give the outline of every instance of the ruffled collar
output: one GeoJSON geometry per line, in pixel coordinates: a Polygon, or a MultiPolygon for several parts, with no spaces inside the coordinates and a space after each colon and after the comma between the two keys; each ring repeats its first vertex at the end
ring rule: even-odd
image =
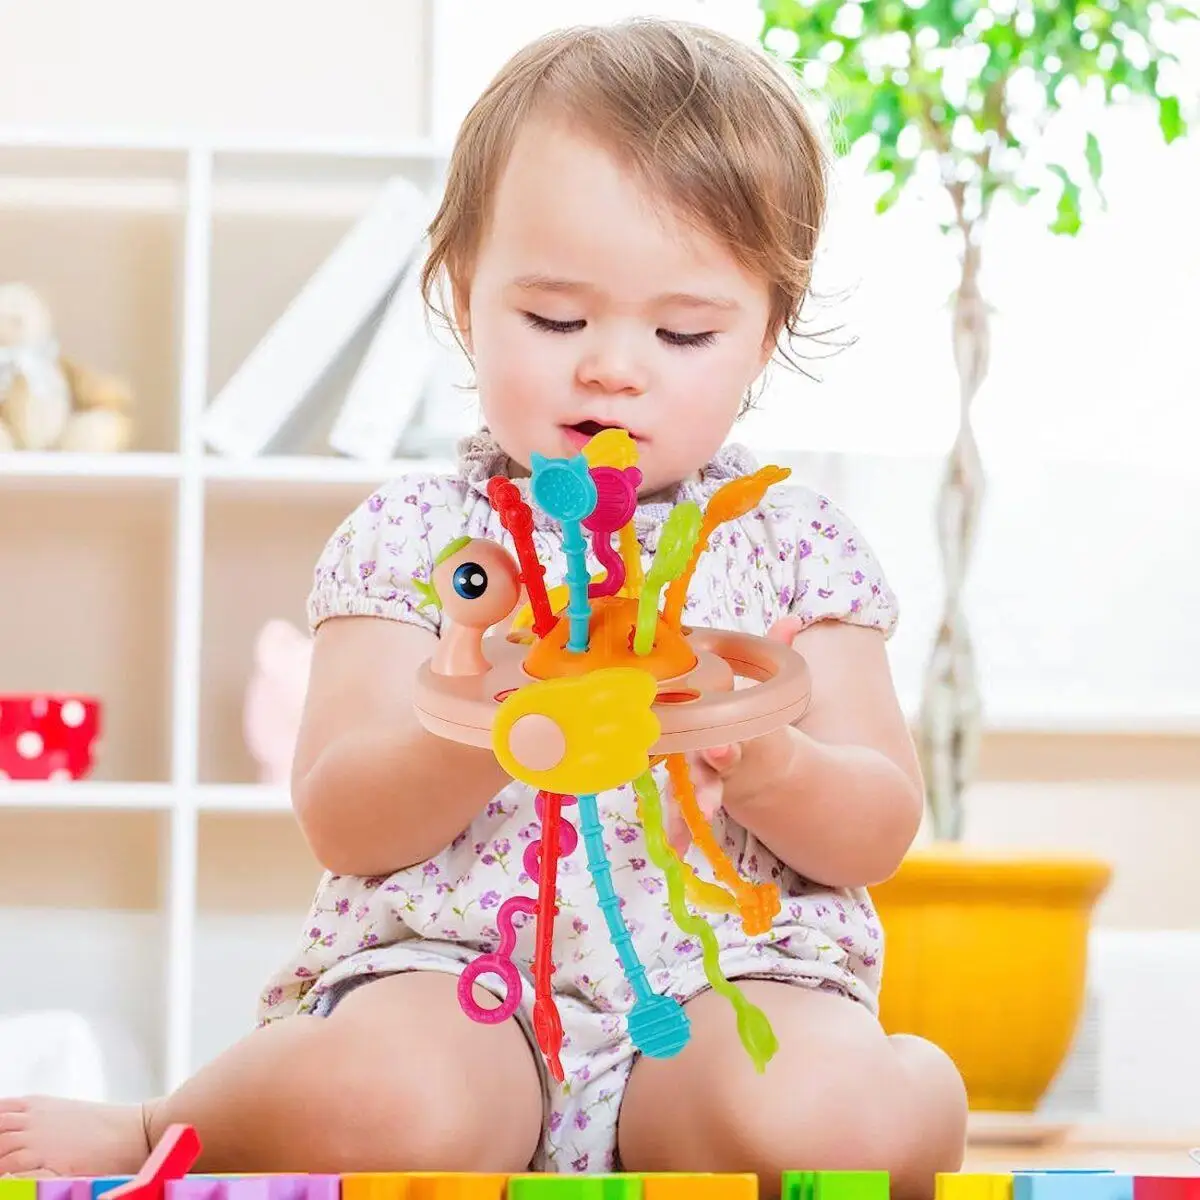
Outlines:
{"type": "MultiPolygon", "coordinates": [[[[741,444],[730,444],[721,448],[697,477],[639,500],[634,519],[635,529],[642,540],[656,533],[672,509],[681,502],[692,500],[703,508],[714,493],[726,482],[752,473],[758,469],[758,464],[748,449],[741,444]]],[[[498,475],[512,480],[528,500],[529,474],[505,452],[488,430],[483,429],[461,439],[457,446],[459,475],[469,488],[485,498],[488,480],[498,475]]],[[[557,524],[534,504],[532,508],[535,529],[557,528],[557,524]]]]}

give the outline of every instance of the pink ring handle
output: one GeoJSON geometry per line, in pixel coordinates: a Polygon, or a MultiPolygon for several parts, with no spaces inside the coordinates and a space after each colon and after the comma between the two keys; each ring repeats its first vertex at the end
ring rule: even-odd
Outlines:
{"type": "Polygon", "coordinates": [[[457,992],[460,1006],[471,1019],[481,1024],[496,1024],[512,1016],[519,1005],[522,993],[522,979],[511,957],[517,939],[512,917],[518,912],[536,915],[536,902],[529,897],[511,897],[502,904],[497,916],[497,926],[500,932],[500,943],[496,951],[479,956],[464,971],[458,979],[457,992]],[[495,975],[503,982],[502,1004],[495,1008],[484,1008],[475,1000],[472,989],[475,982],[485,974],[495,975]]]}

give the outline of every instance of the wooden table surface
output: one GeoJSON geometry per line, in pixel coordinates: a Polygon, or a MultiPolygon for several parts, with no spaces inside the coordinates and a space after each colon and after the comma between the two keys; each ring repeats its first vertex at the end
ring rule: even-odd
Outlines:
{"type": "Polygon", "coordinates": [[[1030,1168],[1109,1168],[1122,1173],[1200,1175],[1200,1165],[1188,1152],[1200,1146],[1200,1129],[1129,1128],[1096,1122],[1061,1122],[1035,1117],[972,1114],[964,1171],[1000,1172],[1030,1168]]]}

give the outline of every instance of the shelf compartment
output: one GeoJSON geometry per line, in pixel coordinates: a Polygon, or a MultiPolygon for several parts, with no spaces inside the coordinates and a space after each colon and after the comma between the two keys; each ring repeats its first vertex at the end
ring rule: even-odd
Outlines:
{"type": "Polygon", "coordinates": [[[199,821],[197,910],[193,975],[192,1056],[199,1067],[251,1030],[257,996],[271,975],[295,952],[304,927],[304,918],[322,873],[294,822],[271,815],[202,813],[199,821]],[[219,975],[221,987],[211,984],[219,975]]]}
{"type": "Polygon", "coordinates": [[[5,586],[5,621],[0,637],[0,661],[4,666],[3,691],[17,693],[59,692],[94,695],[105,704],[92,781],[166,782],[170,779],[172,634],[174,503],[147,503],[141,490],[96,490],[82,499],[71,490],[43,490],[34,495],[0,493],[0,574],[5,586]]]}
{"type": "Polygon", "coordinates": [[[282,618],[301,630],[307,628],[306,605],[318,556],[341,522],[370,491],[364,484],[318,490],[298,484],[283,497],[275,488],[263,490],[255,499],[239,489],[214,491],[206,495],[200,705],[199,781],[203,784],[244,784],[258,782],[258,769],[247,747],[243,732],[244,696],[252,674],[255,639],[267,619],[282,618]]]}
{"type": "Polygon", "coordinates": [[[164,1025],[164,926],[159,901],[162,865],[159,854],[166,818],[155,813],[64,813],[0,810],[0,940],[16,970],[6,973],[4,1007],[8,1012],[59,1009],[77,1012],[89,1023],[101,1044],[109,1100],[141,1100],[160,1088],[164,1025]]]}
{"type": "Polygon", "coordinates": [[[186,154],[176,152],[0,146],[0,256],[7,280],[29,284],[48,305],[61,354],[71,361],[127,380],[133,391],[133,450],[169,451],[177,447],[178,300],[182,293],[182,239],[186,208],[186,154]]]}

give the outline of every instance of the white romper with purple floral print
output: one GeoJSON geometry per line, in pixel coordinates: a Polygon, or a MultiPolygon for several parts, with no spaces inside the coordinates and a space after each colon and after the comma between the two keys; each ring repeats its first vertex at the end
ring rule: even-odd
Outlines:
{"type": "MultiPolygon", "coordinates": [[[[460,973],[474,957],[497,947],[497,909],[510,894],[537,895],[522,867],[523,848],[538,832],[533,789],[513,781],[440,855],[381,879],[326,874],[319,885],[297,953],[267,984],[258,1003],[260,1024],[299,1013],[327,1014],[346,989],[385,974],[415,969],[460,973]]],[[[890,636],[897,618],[896,602],[870,549],[845,515],[809,489],[789,481],[773,486],[761,507],[715,531],[689,588],[686,622],[760,633],[785,614],[809,623],[829,618],[874,627],[890,636]]],[[[635,1055],[623,1019],[633,999],[608,936],[581,849],[559,864],[553,984],[564,1028],[562,1085],[543,1072],[547,1114],[535,1169],[581,1173],[614,1169],[618,1107],[635,1055]]],[[[512,464],[486,432],[464,441],[456,475],[410,473],[377,490],[342,523],[320,557],[309,602],[310,627],[340,615],[368,615],[414,623],[437,634],[440,614],[422,603],[412,579],[428,580],[435,555],[461,534],[513,544],[488,503],[485,484],[494,474],[511,474],[512,464]]],[[[730,979],[753,977],[837,990],[876,1011],[882,951],[879,926],[865,890],[832,891],[799,876],[721,811],[713,827],[743,878],[776,881],[784,903],[771,931],[754,939],[744,936],[737,915],[705,913],[720,941],[722,969],[730,979]]],[[[681,934],[668,911],[664,879],[649,862],[630,787],[598,797],[615,884],[623,899],[623,914],[652,987],[684,1001],[706,989],[698,944],[681,934]]],[[[721,484],[758,466],[741,446],[729,446],[671,497],[640,504],[634,521],[647,568],[665,518],[675,501],[706,502],[721,484]]],[[[534,508],[534,541],[550,587],[562,581],[565,564],[559,527],[534,508]]],[[[517,915],[519,938],[513,957],[526,981],[518,1016],[540,1065],[531,1029],[533,921],[517,915]]],[[[711,869],[693,847],[687,858],[703,878],[712,879],[711,869]]],[[[527,496],[527,479],[515,480],[527,496]]]]}

